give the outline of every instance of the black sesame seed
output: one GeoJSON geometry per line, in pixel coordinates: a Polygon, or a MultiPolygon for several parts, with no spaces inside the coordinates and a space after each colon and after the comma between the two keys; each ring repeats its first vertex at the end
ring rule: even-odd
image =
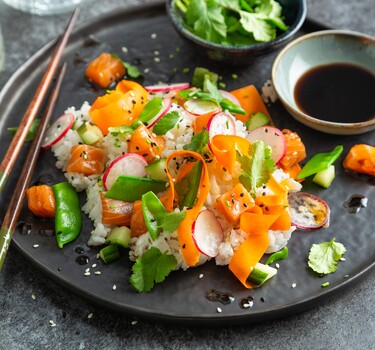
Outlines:
{"type": "Polygon", "coordinates": [[[246,208],[249,206],[245,203],[243,203],[243,206],[246,208]]]}
{"type": "Polygon", "coordinates": [[[263,297],[260,298],[261,302],[265,302],[265,298],[263,297]]]}
{"type": "Polygon", "coordinates": [[[186,244],[183,244],[182,247],[184,250],[186,248],[186,244]]]}
{"type": "Polygon", "coordinates": [[[241,192],[240,197],[244,197],[244,193],[242,193],[241,192]]]}

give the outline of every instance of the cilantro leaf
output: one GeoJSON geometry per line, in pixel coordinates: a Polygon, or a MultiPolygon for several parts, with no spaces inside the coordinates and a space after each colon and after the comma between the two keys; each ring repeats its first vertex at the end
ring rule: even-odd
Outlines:
{"type": "Polygon", "coordinates": [[[254,193],[257,188],[268,182],[271,175],[274,169],[275,164],[271,157],[271,152],[270,148],[265,145],[263,141],[256,141],[249,147],[249,156],[238,155],[238,161],[241,163],[242,173],[240,177],[240,181],[245,187],[250,192],[254,193]]]}
{"type": "Polygon", "coordinates": [[[308,264],[314,271],[320,274],[327,274],[332,273],[336,271],[338,262],[346,251],[346,249],[343,244],[336,242],[334,237],[330,242],[325,242],[318,244],[313,244],[310,250],[308,264]]]}
{"type": "Polygon", "coordinates": [[[266,21],[267,17],[266,15],[255,13],[251,13],[244,11],[240,11],[240,22],[245,30],[250,33],[252,33],[255,39],[260,42],[267,42],[273,40],[276,36],[276,31],[272,25],[266,21]]]}
{"type": "Polygon", "coordinates": [[[157,121],[153,128],[153,132],[157,135],[164,135],[171,129],[175,126],[180,117],[179,113],[177,111],[173,111],[166,114],[160,119],[157,121]]]}
{"type": "Polygon", "coordinates": [[[160,221],[161,221],[160,227],[162,228],[164,233],[169,234],[170,234],[177,230],[181,222],[186,216],[186,211],[181,211],[183,212],[172,212],[166,213],[160,221]]]}
{"type": "Polygon", "coordinates": [[[193,151],[198,153],[202,152],[203,148],[207,145],[209,139],[209,135],[207,131],[206,130],[202,130],[193,136],[190,143],[183,146],[183,149],[193,151]]]}
{"type": "Polygon", "coordinates": [[[130,63],[122,61],[126,69],[126,75],[132,78],[137,78],[143,75],[136,66],[130,64],[130,63]]]}
{"type": "Polygon", "coordinates": [[[220,42],[226,35],[226,26],[224,17],[221,11],[221,7],[216,4],[215,0],[208,0],[204,1],[200,0],[191,0],[191,1],[187,9],[186,16],[188,22],[194,29],[195,34],[209,41],[216,42],[220,42]]]}
{"type": "Polygon", "coordinates": [[[177,262],[176,258],[172,255],[165,253],[161,253],[161,251],[155,247],[151,247],[147,252],[143,254],[142,258],[138,258],[132,268],[132,274],[130,278],[130,282],[137,292],[148,292],[154,287],[154,283],[159,283],[163,282],[168,275],[177,267],[177,262]]]}

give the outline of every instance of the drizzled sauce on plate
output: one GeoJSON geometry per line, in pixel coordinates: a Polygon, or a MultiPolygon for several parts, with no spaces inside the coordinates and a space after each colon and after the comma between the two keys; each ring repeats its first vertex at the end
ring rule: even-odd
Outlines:
{"type": "Polygon", "coordinates": [[[299,109],[306,114],[317,119],[331,122],[348,123],[363,122],[375,118],[375,75],[369,71],[357,65],[345,63],[334,63],[332,64],[322,65],[312,68],[301,76],[297,82],[294,92],[294,98],[299,109]]]}

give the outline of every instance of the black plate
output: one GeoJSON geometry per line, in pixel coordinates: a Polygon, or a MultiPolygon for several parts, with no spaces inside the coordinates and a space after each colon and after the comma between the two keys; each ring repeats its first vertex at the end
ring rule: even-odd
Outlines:
{"type": "MultiPolygon", "coordinates": [[[[125,253],[121,260],[109,266],[105,266],[96,258],[97,250],[86,247],[91,227],[90,221],[85,216],[84,229],[78,240],[59,251],[54,238],[39,231],[52,226],[48,221],[35,220],[26,209],[21,217],[24,222],[31,224],[30,232],[22,234],[16,231],[12,240],[18,249],[34,264],[59,282],[96,303],[129,314],[154,320],[220,325],[250,322],[258,322],[286,316],[320,303],[356,281],[374,266],[375,242],[373,235],[375,224],[370,214],[375,212],[374,187],[363,181],[345,174],[340,164],[343,155],[337,163],[337,177],[330,189],[324,190],[306,182],[305,190],[322,197],[329,203],[332,212],[331,226],[327,229],[308,232],[295,232],[289,243],[290,258],[281,262],[278,275],[261,288],[246,291],[226,267],[217,267],[212,262],[200,267],[172,273],[164,283],[156,286],[152,292],[145,294],[137,294],[129,284],[129,265],[125,253]],[[337,272],[324,278],[318,278],[309,271],[306,261],[311,244],[330,240],[334,237],[347,248],[346,261],[340,262],[337,272]],[[368,207],[356,214],[348,214],[342,204],[355,192],[369,197],[368,207]],[[229,306],[208,301],[205,296],[209,289],[231,292],[236,299],[229,306]],[[246,310],[240,309],[240,300],[250,296],[254,297],[254,306],[246,310]],[[81,247],[91,262],[87,265],[78,265],[76,261],[81,247]],[[84,271],[94,263],[98,264],[96,268],[91,268],[91,275],[85,278],[84,271]],[[321,284],[330,281],[330,287],[322,288],[321,284]],[[101,275],[95,275],[93,271],[101,271],[101,275]],[[216,312],[219,305],[223,313],[216,312]],[[39,244],[39,248],[33,248],[33,244],[39,244]],[[111,290],[116,283],[117,291],[111,290]],[[290,288],[294,282],[297,288],[290,288]]],[[[64,57],[69,66],[55,114],[55,118],[69,106],[79,107],[86,100],[92,103],[100,91],[95,91],[84,78],[85,63],[103,51],[117,53],[125,60],[138,65],[140,69],[149,68],[142,83],[173,82],[190,81],[193,66],[205,66],[221,74],[228,90],[251,83],[260,88],[270,76],[274,55],[269,56],[246,68],[232,68],[219,65],[197,56],[177,35],[168,21],[162,5],[158,3],[147,7],[119,10],[108,16],[98,19],[74,32],[64,57]],[[239,78],[231,77],[234,72],[239,78]]],[[[0,97],[0,130],[1,144],[0,155],[3,156],[11,138],[6,128],[17,124],[31,98],[51,53],[51,45],[47,45],[22,66],[4,88],[0,97]]],[[[270,105],[270,111],[277,125],[298,131],[307,146],[308,155],[329,150],[339,143],[345,145],[345,155],[351,146],[358,143],[370,143],[375,134],[348,137],[327,135],[310,129],[298,123],[288,115],[279,102],[270,105]]],[[[55,161],[50,151],[42,151],[34,178],[50,175],[53,182],[64,181],[63,174],[54,167],[55,161]]],[[[22,161],[19,161],[0,202],[0,217],[3,217],[6,205],[9,201],[22,161]]],[[[319,29],[308,21],[300,34],[319,29]]]]}

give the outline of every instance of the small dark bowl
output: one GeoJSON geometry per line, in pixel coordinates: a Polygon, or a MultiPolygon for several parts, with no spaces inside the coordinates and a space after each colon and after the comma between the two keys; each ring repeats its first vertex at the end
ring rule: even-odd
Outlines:
{"type": "Polygon", "coordinates": [[[183,14],[174,5],[174,0],[166,0],[166,7],[168,16],[178,33],[188,42],[201,53],[213,60],[235,65],[244,65],[249,64],[256,59],[278,49],[290,41],[302,25],[306,17],[306,13],[307,9],[306,0],[278,0],[283,9],[283,14],[285,18],[285,22],[289,28],[270,42],[256,44],[245,46],[232,46],[213,43],[199,37],[190,32],[183,24],[183,14]]]}

